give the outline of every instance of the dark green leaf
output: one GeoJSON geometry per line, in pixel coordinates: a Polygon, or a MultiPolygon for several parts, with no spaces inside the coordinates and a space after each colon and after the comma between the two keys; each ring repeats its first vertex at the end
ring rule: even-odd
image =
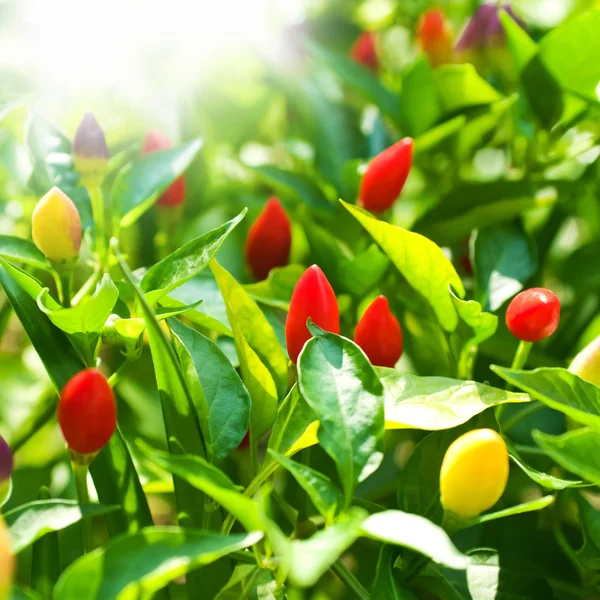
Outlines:
{"type": "Polygon", "coordinates": [[[380,553],[375,578],[373,585],[371,594],[373,598],[385,598],[389,600],[417,600],[417,597],[410,591],[400,584],[398,580],[394,577],[393,568],[393,563],[394,559],[391,546],[387,545],[382,545],[380,553]]]}
{"type": "Polygon", "coordinates": [[[225,355],[215,343],[198,332],[173,319],[167,323],[181,345],[176,345],[184,373],[188,378],[188,384],[193,393],[194,400],[199,412],[205,434],[208,456],[218,461],[224,458],[239,445],[248,430],[251,406],[251,399],[239,376],[225,355]]]}
{"type": "Polygon", "coordinates": [[[487,310],[496,311],[506,301],[521,290],[528,279],[534,275],[537,269],[537,259],[535,251],[530,241],[522,228],[514,224],[500,223],[477,231],[471,242],[474,269],[478,292],[477,299],[487,310]]]}
{"type": "Polygon", "coordinates": [[[71,565],[62,575],[55,589],[54,598],[62,600],[115,600],[127,597],[150,597],[170,582],[197,568],[213,562],[224,556],[257,543],[261,538],[261,534],[256,532],[246,535],[221,536],[217,534],[173,527],[149,527],[135,534],[118,537],[106,546],[84,556],[71,565]]]}
{"type": "Polygon", "coordinates": [[[312,331],[319,334],[307,342],[298,358],[298,381],[300,391],[320,421],[319,442],[336,463],[344,491],[346,506],[350,501],[356,484],[365,479],[378,468],[383,456],[384,404],[383,387],[372,366],[360,348],[346,338],[319,330],[311,324],[312,331]]]}
{"type": "Polygon", "coordinates": [[[583,546],[578,550],[577,555],[582,564],[587,567],[596,570],[600,569],[600,512],[581,494],[577,496],[577,503],[579,510],[579,517],[581,524],[584,540],[583,546]]]}
{"type": "Polygon", "coordinates": [[[19,237],[4,235],[0,235],[0,256],[7,258],[14,262],[21,262],[47,271],[52,268],[41,251],[30,241],[19,237]]]}

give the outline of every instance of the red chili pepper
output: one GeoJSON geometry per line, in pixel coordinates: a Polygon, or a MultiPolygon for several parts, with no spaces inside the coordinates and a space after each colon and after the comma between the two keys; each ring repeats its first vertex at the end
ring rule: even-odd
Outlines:
{"type": "Polygon", "coordinates": [[[513,335],[520,340],[528,342],[537,342],[546,338],[553,334],[558,327],[560,316],[560,302],[553,292],[544,288],[532,288],[519,293],[509,304],[506,314],[506,324],[513,335]]]}
{"type": "Polygon", "coordinates": [[[88,369],[80,372],[71,379],[62,390],[58,404],[58,421],[69,448],[81,454],[90,454],[98,451],[107,444],[116,428],[116,406],[113,392],[105,377],[95,369],[88,369]]]}
{"type": "Polygon", "coordinates": [[[401,356],[403,349],[403,342],[400,324],[390,310],[387,298],[381,294],[369,306],[358,323],[355,332],[354,341],[365,353],[374,366],[393,367],[401,356]]]}
{"type": "MultiPolygon", "coordinates": [[[[182,175],[172,182],[168,188],[162,193],[156,204],[162,206],[176,206],[180,205],[184,202],[186,191],[185,181],[182,175]]],[[[172,147],[171,141],[165,134],[158,130],[152,130],[145,138],[142,149],[142,154],[146,155],[154,152],[172,147]]]]}
{"type": "Polygon", "coordinates": [[[359,203],[366,209],[372,212],[382,212],[391,207],[402,191],[412,164],[413,140],[407,137],[394,144],[377,155],[369,164],[361,182],[359,193],[359,203]]]}
{"type": "Polygon", "coordinates": [[[420,47],[427,55],[432,66],[436,66],[452,62],[453,48],[453,38],[449,23],[442,9],[431,9],[424,12],[420,18],[417,27],[417,37],[420,47]]]}
{"type": "Polygon", "coordinates": [[[250,228],[246,242],[245,252],[246,260],[255,279],[262,280],[267,277],[271,269],[286,265],[288,262],[291,245],[291,224],[288,216],[278,199],[274,197],[268,200],[259,216],[250,228]]]}
{"type": "Polygon", "coordinates": [[[296,284],[291,299],[285,327],[287,351],[291,361],[295,364],[305,343],[312,337],[306,326],[309,317],[314,323],[326,331],[339,334],[340,330],[338,303],[333,289],[323,272],[316,264],[306,270],[296,284]]]}
{"type": "Polygon", "coordinates": [[[362,32],[351,47],[350,53],[350,57],[356,62],[373,71],[377,71],[379,66],[378,56],[377,55],[375,41],[375,35],[370,32],[362,32]]]}
{"type": "Polygon", "coordinates": [[[9,479],[10,479],[12,473],[13,467],[13,457],[12,452],[10,447],[1,435],[0,438],[0,485],[9,479]]]}
{"type": "Polygon", "coordinates": [[[250,432],[248,431],[238,446],[237,450],[243,451],[248,449],[250,445],[250,432]]]}

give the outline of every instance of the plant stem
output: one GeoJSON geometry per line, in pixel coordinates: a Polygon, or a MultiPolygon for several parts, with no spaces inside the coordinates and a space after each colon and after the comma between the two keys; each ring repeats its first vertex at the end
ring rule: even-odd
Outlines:
{"type": "Polygon", "coordinates": [[[525,408],[520,410],[507,419],[502,425],[502,432],[506,433],[515,426],[525,419],[543,409],[545,405],[538,401],[534,401],[525,408]]]}
{"type": "Polygon", "coordinates": [[[120,382],[123,372],[129,364],[129,360],[124,360],[120,366],[112,373],[108,379],[109,384],[113,389],[120,382]]]}
{"type": "Polygon", "coordinates": [[[97,283],[100,279],[102,273],[102,269],[98,264],[94,271],[75,295],[72,300],[72,305],[75,306],[87,295],[93,290],[97,283]]]}
{"type": "Polygon", "coordinates": [[[244,551],[233,551],[229,556],[234,560],[241,563],[247,564],[256,565],[256,561],[254,556],[252,553],[244,551]]]}
{"type": "Polygon", "coordinates": [[[60,283],[59,293],[61,304],[66,308],[71,308],[71,292],[73,273],[72,269],[67,269],[63,271],[60,271],[58,275],[60,283]]]}
{"type": "MultiPolygon", "coordinates": [[[[80,505],[86,505],[90,503],[87,481],[88,465],[81,465],[72,460],[72,468],[74,476],[78,500],[80,505]]],[[[84,552],[87,553],[91,551],[92,547],[92,530],[91,521],[88,517],[84,517],[82,523],[84,552]]]]}
{"type": "MultiPolygon", "coordinates": [[[[526,363],[533,346],[532,343],[521,340],[518,346],[511,365],[511,369],[518,370],[524,367],[526,363]]],[[[505,409],[506,405],[503,404],[496,407],[495,415],[499,423],[500,421],[505,409]]],[[[512,386],[510,384],[506,388],[509,392],[512,386]]]]}
{"type": "Polygon", "coordinates": [[[575,552],[569,543],[565,535],[560,522],[557,522],[557,524],[553,526],[552,530],[556,541],[559,546],[572,564],[581,578],[583,575],[583,568],[575,552]]]}
{"type": "Polygon", "coordinates": [[[331,569],[346,586],[361,600],[370,600],[371,596],[354,575],[350,571],[342,561],[338,559],[332,566],[331,569]]]}
{"type": "Polygon", "coordinates": [[[109,247],[107,242],[106,219],[103,193],[100,186],[88,187],[87,190],[90,198],[95,226],[95,230],[96,250],[98,258],[98,262],[105,268],[108,264],[108,253],[109,247]]]}

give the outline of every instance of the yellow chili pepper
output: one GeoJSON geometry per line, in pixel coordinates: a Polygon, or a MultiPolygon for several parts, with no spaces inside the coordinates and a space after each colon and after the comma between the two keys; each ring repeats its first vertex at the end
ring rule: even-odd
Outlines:
{"type": "Polygon", "coordinates": [[[5,600],[9,595],[13,577],[14,569],[14,557],[11,550],[9,533],[1,517],[0,518],[0,600],[5,600]]]}

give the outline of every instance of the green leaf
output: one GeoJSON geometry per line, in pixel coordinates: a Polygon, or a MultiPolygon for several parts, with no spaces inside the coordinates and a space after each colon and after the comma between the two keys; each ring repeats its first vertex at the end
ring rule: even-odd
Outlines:
{"type": "MultiPolygon", "coordinates": [[[[302,449],[317,443],[316,430],[319,424],[313,411],[299,391],[296,383],[279,407],[274,425],[268,441],[268,450],[272,450],[285,456],[291,456],[302,449]]],[[[263,465],[263,469],[274,461],[269,452],[263,465]]]]}
{"type": "Polygon", "coordinates": [[[418,136],[414,141],[414,152],[416,156],[429,151],[437,146],[446,140],[462,131],[467,121],[465,115],[459,115],[440,124],[434,127],[428,131],[418,136]]]}
{"type": "Polygon", "coordinates": [[[477,298],[486,310],[494,312],[500,308],[502,304],[522,289],[526,281],[536,273],[537,267],[537,259],[535,251],[529,239],[521,227],[515,224],[501,223],[478,230],[472,240],[472,247],[473,263],[478,293],[477,298]]]}
{"type": "Polygon", "coordinates": [[[469,526],[475,525],[491,521],[510,516],[541,510],[552,504],[555,500],[555,496],[549,495],[531,501],[498,511],[481,515],[475,518],[469,522],[469,526]]]}
{"type": "Polygon", "coordinates": [[[551,408],[561,412],[578,422],[600,430],[600,388],[563,368],[540,368],[533,371],[520,371],[492,365],[491,369],[509,383],[525,391],[551,408]]]}
{"type": "Polygon", "coordinates": [[[597,431],[583,428],[558,436],[551,436],[535,430],[532,435],[537,444],[557,463],[565,469],[595,484],[600,486],[600,436],[597,431]]]}
{"type": "Polygon", "coordinates": [[[448,115],[470,108],[490,104],[498,101],[503,98],[492,86],[479,76],[474,66],[470,64],[452,65],[442,65],[434,70],[435,83],[443,114],[448,115]]]}
{"type": "Polygon", "coordinates": [[[245,535],[224,536],[213,533],[182,529],[177,527],[149,527],[135,534],[119,537],[108,544],[80,558],[66,569],[55,588],[54,598],[64,600],[115,600],[119,598],[150,597],[169,583],[195,569],[213,562],[235,551],[243,549],[257,543],[263,536],[257,532],[245,535]]]}
{"type": "Polygon", "coordinates": [[[333,211],[335,206],[328,200],[322,189],[310,178],[303,174],[286,170],[270,165],[263,165],[265,166],[254,167],[253,171],[259,175],[262,179],[276,190],[281,196],[291,198],[304,204],[313,209],[325,211],[333,211]]]}
{"type": "Polygon", "coordinates": [[[598,83],[600,79],[600,66],[596,58],[600,50],[600,40],[597,34],[600,27],[600,12],[592,11],[569,20],[546,35],[539,44],[539,50],[541,58],[544,64],[564,89],[593,102],[598,102],[598,83]]]}
{"type": "MultiPolygon", "coordinates": [[[[204,457],[206,451],[193,401],[173,348],[166,338],[164,332],[155,317],[143,294],[137,285],[129,268],[118,249],[116,255],[126,280],[131,284],[137,297],[140,312],[146,323],[147,330],[160,398],[169,452],[179,454],[186,452],[204,457]]],[[[204,497],[185,481],[179,478],[174,478],[175,493],[178,511],[178,522],[184,526],[192,525],[202,527],[204,508],[204,497]]]]}
{"type": "Polygon", "coordinates": [[[267,279],[263,281],[251,284],[246,284],[243,287],[253,300],[260,303],[287,311],[289,308],[289,303],[295,286],[298,280],[305,270],[304,266],[292,264],[284,267],[275,268],[270,271],[267,279]]]}
{"type": "Polygon", "coordinates": [[[334,562],[351,546],[361,533],[361,527],[367,514],[363,509],[353,507],[349,512],[341,516],[335,524],[320,531],[307,540],[295,540],[290,543],[290,551],[289,578],[291,583],[300,587],[309,587],[314,585],[334,562]]]}
{"type": "Polygon", "coordinates": [[[376,76],[367,69],[343,55],[327,49],[313,42],[307,42],[306,46],[310,56],[318,63],[328,67],[346,83],[360,91],[367,98],[375,104],[386,114],[398,121],[400,117],[400,105],[397,96],[385,87],[376,76]]]}
{"type": "Polygon", "coordinates": [[[458,380],[440,377],[423,377],[402,373],[393,369],[379,368],[377,370],[385,389],[385,411],[386,429],[411,428],[426,430],[442,430],[459,426],[490,407],[508,403],[520,403],[529,402],[529,397],[525,394],[511,392],[491,387],[477,382],[458,380]]]}
{"type": "Polygon", "coordinates": [[[600,569],[600,512],[580,493],[577,497],[577,503],[579,510],[579,517],[583,534],[584,540],[583,546],[577,552],[577,556],[584,566],[596,570],[600,569]]]}
{"type": "Polygon", "coordinates": [[[394,577],[393,568],[394,557],[391,546],[387,545],[383,545],[380,552],[374,581],[371,594],[372,598],[385,598],[389,600],[417,600],[417,597],[410,591],[400,584],[398,580],[394,577]]]}
{"type": "Polygon", "coordinates": [[[117,510],[117,506],[105,506],[97,504],[79,505],[76,501],[52,499],[36,501],[24,504],[6,513],[4,518],[9,528],[12,541],[12,550],[16,555],[47,533],[64,529],[78,522],[84,518],[101,515],[117,510]]]}
{"type": "Polygon", "coordinates": [[[121,170],[113,185],[111,201],[116,218],[120,217],[121,227],[128,227],[137,221],[141,215],[151,207],[165,189],[179,176],[184,172],[194,159],[202,146],[202,141],[197,139],[175,148],[155,152],[141,157],[121,170]]]}
{"type": "Polygon", "coordinates": [[[281,397],[287,389],[288,377],[288,361],[272,327],[262,311],[251,297],[229,272],[221,267],[216,260],[210,263],[211,270],[216,279],[225,302],[230,323],[235,322],[235,327],[239,329],[250,347],[259,357],[271,374],[281,397]]]}
{"type": "Polygon", "coordinates": [[[226,305],[230,324],[232,328],[235,345],[240,364],[242,379],[252,398],[251,423],[250,431],[252,439],[257,439],[271,427],[275,418],[278,400],[278,385],[283,386],[282,369],[284,363],[287,374],[287,363],[283,357],[283,353],[273,330],[261,311],[229,273],[215,261],[211,263],[211,269],[221,289],[226,305]],[[247,334],[261,351],[260,355],[247,338],[247,334]],[[263,362],[263,357],[271,361],[269,366],[263,362]],[[260,344],[264,338],[264,347],[260,344]],[[257,321],[253,322],[254,317],[257,321]]]}
{"type": "Polygon", "coordinates": [[[263,523],[258,504],[238,491],[237,486],[221,470],[197,456],[182,454],[168,454],[153,449],[139,440],[138,445],[149,459],[157,465],[171,473],[186,480],[192,486],[200,490],[215,500],[240,521],[248,531],[263,530],[263,523]]]}
{"type": "Polygon", "coordinates": [[[464,296],[464,287],[452,264],[436,244],[423,236],[379,220],[367,213],[340,200],[345,208],[360,222],[388,256],[410,285],[428,301],[435,312],[443,328],[448,331],[452,331],[458,326],[458,316],[448,293],[448,286],[452,285],[461,297],[464,296]]]}
{"type": "Polygon", "coordinates": [[[299,390],[313,410],[320,422],[318,441],[335,462],[342,483],[346,505],[350,502],[356,484],[365,479],[377,469],[383,457],[384,405],[383,387],[374,369],[360,348],[346,338],[320,330],[311,324],[311,332],[318,335],[306,343],[298,359],[298,378],[299,390]]]}
{"type": "Polygon", "coordinates": [[[188,378],[189,385],[201,418],[201,424],[206,423],[203,428],[209,458],[219,461],[223,459],[233,450],[238,447],[248,430],[251,406],[251,399],[239,376],[226,356],[215,343],[198,332],[173,319],[168,321],[169,326],[179,342],[176,346],[184,372],[188,378]]]}
{"type": "Polygon", "coordinates": [[[586,484],[581,481],[565,479],[554,476],[537,470],[523,462],[522,459],[511,444],[507,442],[509,453],[509,457],[522,471],[526,473],[528,477],[546,489],[555,490],[560,490],[572,487],[579,487],[586,484]]]}
{"type": "Polygon", "coordinates": [[[466,569],[469,563],[469,559],[457,550],[444,530],[425,518],[420,516],[396,510],[389,510],[369,515],[361,526],[363,535],[388,543],[408,548],[424,555],[436,562],[454,569],[466,569]]]}
{"type": "Polygon", "coordinates": [[[40,310],[47,315],[54,325],[71,336],[72,342],[80,349],[88,364],[92,364],[95,348],[103,328],[117,301],[119,293],[109,274],[105,274],[98,284],[94,294],[89,299],[85,299],[75,307],[69,308],[64,308],[54,301],[50,295],[48,288],[43,289],[37,299],[37,303],[40,310]]]}
{"type": "Polygon", "coordinates": [[[381,280],[390,263],[389,258],[381,252],[376,244],[372,244],[365,250],[356,255],[350,259],[344,259],[339,265],[339,271],[338,275],[340,283],[349,292],[358,296],[363,296],[381,280]]]}
{"type": "Polygon", "coordinates": [[[459,573],[453,575],[457,580],[453,582],[458,590],[467,598],[475,600],[551,600],[555,597],[554,591],[547,580],[547,576],[539,567],[522,557],[512,556],[508,553],[499,554],[495,549],[477,549],[468,553],[470,563],[465,573],[466,577],[459,573]]]}
{"type": "Polygon", "coordinates": [[[331,524],[341,502],[339,491],[328,477],[317,471],[309,467],[285,457],[272,450],[268,450],[269,454],[294,477],[307,494],[320,514],[325,518],[326,523],[331,524]]]}
{"type": "Polygon", "coordinates": [[[442,111],[438,96],[434,71],[427,57],[422,55],[413,64],[404,75],[402,82],[402,87],[400,95],[400,111],[401,123],[408,134],[414,137],[423,134],[439,121],[442,111]],[[427,101],[422,100],[427,97],[427,101]]]}
{"type": "Polygon", "coordinates": [[[42,252],[38,250],[36,246],[30,241],[19,237],[4,235],[0,235],[0,255],[15,262],[21,262],[46,271],[51,270],[51,266],[42,252]]]}
{"type": "Polygon", "coordinates": [[[238,600],[244,597],[245,592],[250,589],[253,583],[258,577],[260,573],[259,567],[251,565],[242,564],[235,567],[234,571],[226,585],[220,591],[214,600],[238,600]]]}
{"type": "Polygon", "coordinates": [[[141,289],[147,293],[148,301],[152,303],[158,300],[197,275],[204,269],[215,255],[229,234],[243,218],[247,212],[245,208],[238,216],[226,223],[202,235],[186,244],[149,269],[144,276],[141,282],[141,289]]]}
{"type": "Polygon", "coordinates": [[[26,589],[21,587],[13,586],[10,592],[9,600],[41,600],[41,597],[32,590],[30,589],[26,589]]]}

